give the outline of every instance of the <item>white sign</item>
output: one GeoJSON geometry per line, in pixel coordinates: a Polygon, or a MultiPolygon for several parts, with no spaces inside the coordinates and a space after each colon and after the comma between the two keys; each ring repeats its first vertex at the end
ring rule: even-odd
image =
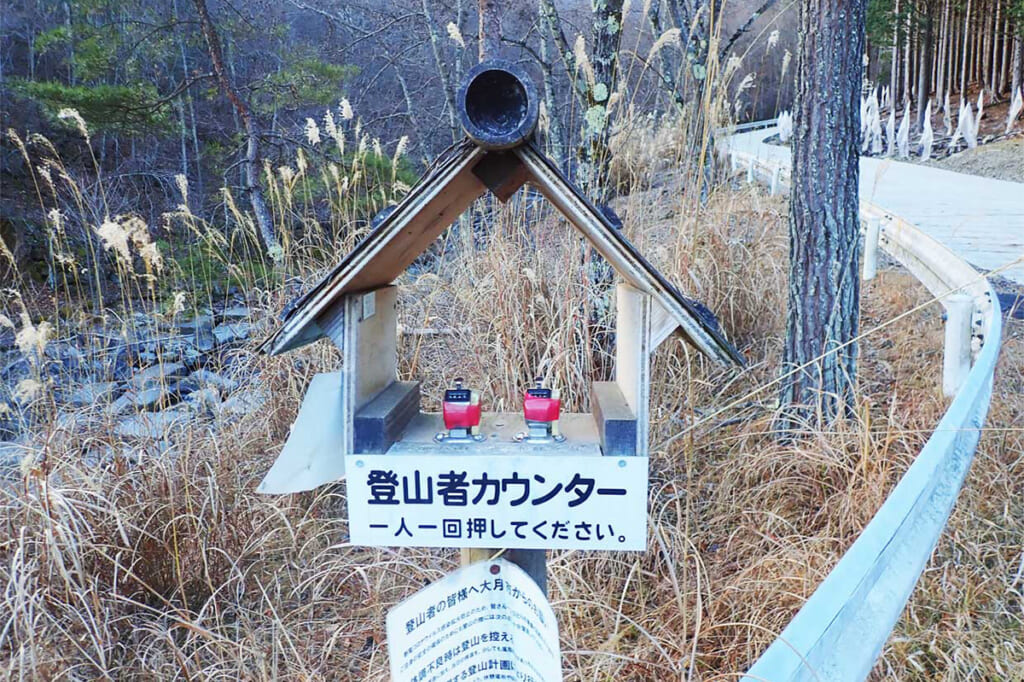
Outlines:
{"type": "Polygon", "coordinates": [[[521,682],[553,682],[561,680],[558,631],[555,616],[544,595],[530,577],[516,565],[500,559],[467,566],[433,583],[395,607],[387,614],[387,631],[392,679],[396,682],[434,682],[498,680],[521,682]]]}
{"type": "Polygon", "coordinates": [[[351,455],[346,457],[348,507],[351,542],[362,546],[459,547],[612,550],[644,551],[646,543],[648,459],[640,457],[533,455],[351,455]]]}

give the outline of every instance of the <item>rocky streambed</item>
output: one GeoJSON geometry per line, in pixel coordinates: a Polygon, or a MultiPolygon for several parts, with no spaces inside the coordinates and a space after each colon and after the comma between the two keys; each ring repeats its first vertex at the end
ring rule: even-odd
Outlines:
{"type": "Polygon", "coordinates": [[[240,300],[185,319],[164,320],[140,312],[128,318],[52,336],[41,347],[18,338],[12,329],[0,332],[0,478],[12,476],[53,432],[104,429],[119,444],[118,453],[102,447],[88,457],[98,461],[117,453],[134,458],[141,453],[164,450],[186,422],[204,421],[215,427],[219,420],[256,411],[267,401],[253,370],[247,342],[257,334],[250,308],[240,300]]]}

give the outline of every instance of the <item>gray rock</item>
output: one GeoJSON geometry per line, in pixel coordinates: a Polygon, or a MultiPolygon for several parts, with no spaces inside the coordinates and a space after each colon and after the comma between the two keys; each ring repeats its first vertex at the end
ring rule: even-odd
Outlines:
{"type": "Polygon", "coordinates": [[[27,358],[19,355],[15,359],[4,366],[0,373],[1,378],[13,385],[30,374],[31,370],[31,366],[27,358]]]}
{"type": "Polygon", "coordinates": [[[177,402],[172,399],[172,394],[167,388],[159,386],[154,387],[142,390],[135,394],[133,402],[134,407],[141,410],[154,411],[166,406],[172,402],[177,402]]]}
{"type": "Polygon", "coordinates": [[[244,391],[231,396],[222,403],[220,407],[220,413],[223,415],[244,415],[253,413],[262,408],[265,404],[267,400],[267,392],[261,388],[253,391],[244,391]]]}
{"type": "Polygon", "coordinates": [[[201,353],[206,353],[214,349],[218,343],[217,338],[211,330],[198,330],[195,334],[192,340],[195,349],[201,353]]]}
{"type": "Polygon", "coordinates": [[[201,314],[191,319],[178,322],[174,325],[181,331],[194,333],[200,331],[207,331],[213,328],[214,324],[214,319],[212,315],[206,314],[201,314]]]}
{"type": "Polygon", "coordinates": [[[106,409],[106,413],[112,416],[120,415],[125,412],[134,405],[135,395],[133,392],[128,392],[123,394],[112,402],[106,409]]]}
{"type": "Polygon", "coordinates": [[[227,308],[220,312],[220,318],[227,320],[246,320],[250,319],[251,315],[250,309],[246,306],[236,305],[227,308]]]}
{"type": "Polygon", "coordinates": [[[133,415],[119,421],[114,430],[118,436],[154,439],[161,439],[182,429],[190,419],[190,415],[187,410],[179,408],[171,408],[159,412],[145,413],[133,415]]]}
{"type": "Polygon", "coordinates": [[[182,398],[191,394],[200,389],[201,385],[199,381],[191,377],[185,377],[176,379],[168,385],[168,389],[171,394],[180,400],[182,398]]]}
{"type": "Polygon", "coordinates": [[[120,382],[95,382],[81,386],[70,395],[69,402],[76,407],[88,406],[100,403],[107,403],[117,397],[122,390],[120,382]]]}
{"type": "Polygon", "coordinates": [[[238,382],[212,371],[204,369],[199,369],[191,374],[191,378],[197,380],[200,384],[216,388],[223,394],[229,393],[235,390],[238,386],[238,382]]]}
{"type": "Polygon", "coordinates": [[[226,344],[247,339],[251,332],[252,328],[252,324],[245,322],[226,322],[214,327],[213,332],[218,344],[226,344]]]}
{"type": "Polygon", "coordinates": [[[194,409],[210,413],[214,412],[220,407],[221,403],[220,394],[217,388],[210,386],[201,389],[190,394],[185,398],[186,403],[194,409]]]}
{"type": "Polygon", "coordinates": [[[131,383],[133,387],[144,389],[158,385],[168,383],[168,380],[185,376],[189,373],[184,363],[174,362],[153,365],[136,373],[132,379],[131,383]]]}
{"type": "Polygon", "coordinates": [[[81,367],[84,362],[84,357],[77,347],[67,343],[53,343],[46,346],[44,352],[45,356],[62,370],[74,371],[81,367]]]}
{"type": "Polygon", "coordinates": [[[66,410],[68,409],[60,409],[57,413],[54,423],[55,430],[73,434],[89,429],[95,426],[97,422],[95,413],[89,411],[78,409],[66,410]]]}
{"type": "Polygon", "coordinates": [[[135,359],[137,363],[144,366],[153,364],[157,362],[158,358],[155,352],[151,350],[142,350],[135,355],[135,359]]]}

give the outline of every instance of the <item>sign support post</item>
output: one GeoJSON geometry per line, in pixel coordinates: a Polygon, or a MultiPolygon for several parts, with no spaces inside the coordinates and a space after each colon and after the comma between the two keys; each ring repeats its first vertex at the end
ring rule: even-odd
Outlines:
{"type": "Polygon", "coordinates": [[[517,549],[461,548],[461,565],[466,566],[479,561],[486,561],[495,558],[503,558],[523,569],[534,581],[545,595],[547,594],[546,550],[517,549]]]}

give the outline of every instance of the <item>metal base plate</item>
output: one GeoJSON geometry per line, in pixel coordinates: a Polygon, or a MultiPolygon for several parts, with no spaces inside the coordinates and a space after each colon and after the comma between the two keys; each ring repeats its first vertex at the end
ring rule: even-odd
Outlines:
{"type": "Polygon", "coordinates": [[[448,442],[437,442],[436,435],[445,431],[442,416],[438,413],[422,413],[414,417],[397,442],[388,450],[387,454],[489,454],[499,455],[524,454],[524,448],[556,454],[601,455],[600,438],[592,415],[588,413],[578,414],[563,414],[559,422],[561,431],[565,438],[561,443],[549,438],[542,441],[516,442],[515,436],[528,430],[522,412],[510,413],[484,413],[480,426],[482,441],[448,442]]]}

